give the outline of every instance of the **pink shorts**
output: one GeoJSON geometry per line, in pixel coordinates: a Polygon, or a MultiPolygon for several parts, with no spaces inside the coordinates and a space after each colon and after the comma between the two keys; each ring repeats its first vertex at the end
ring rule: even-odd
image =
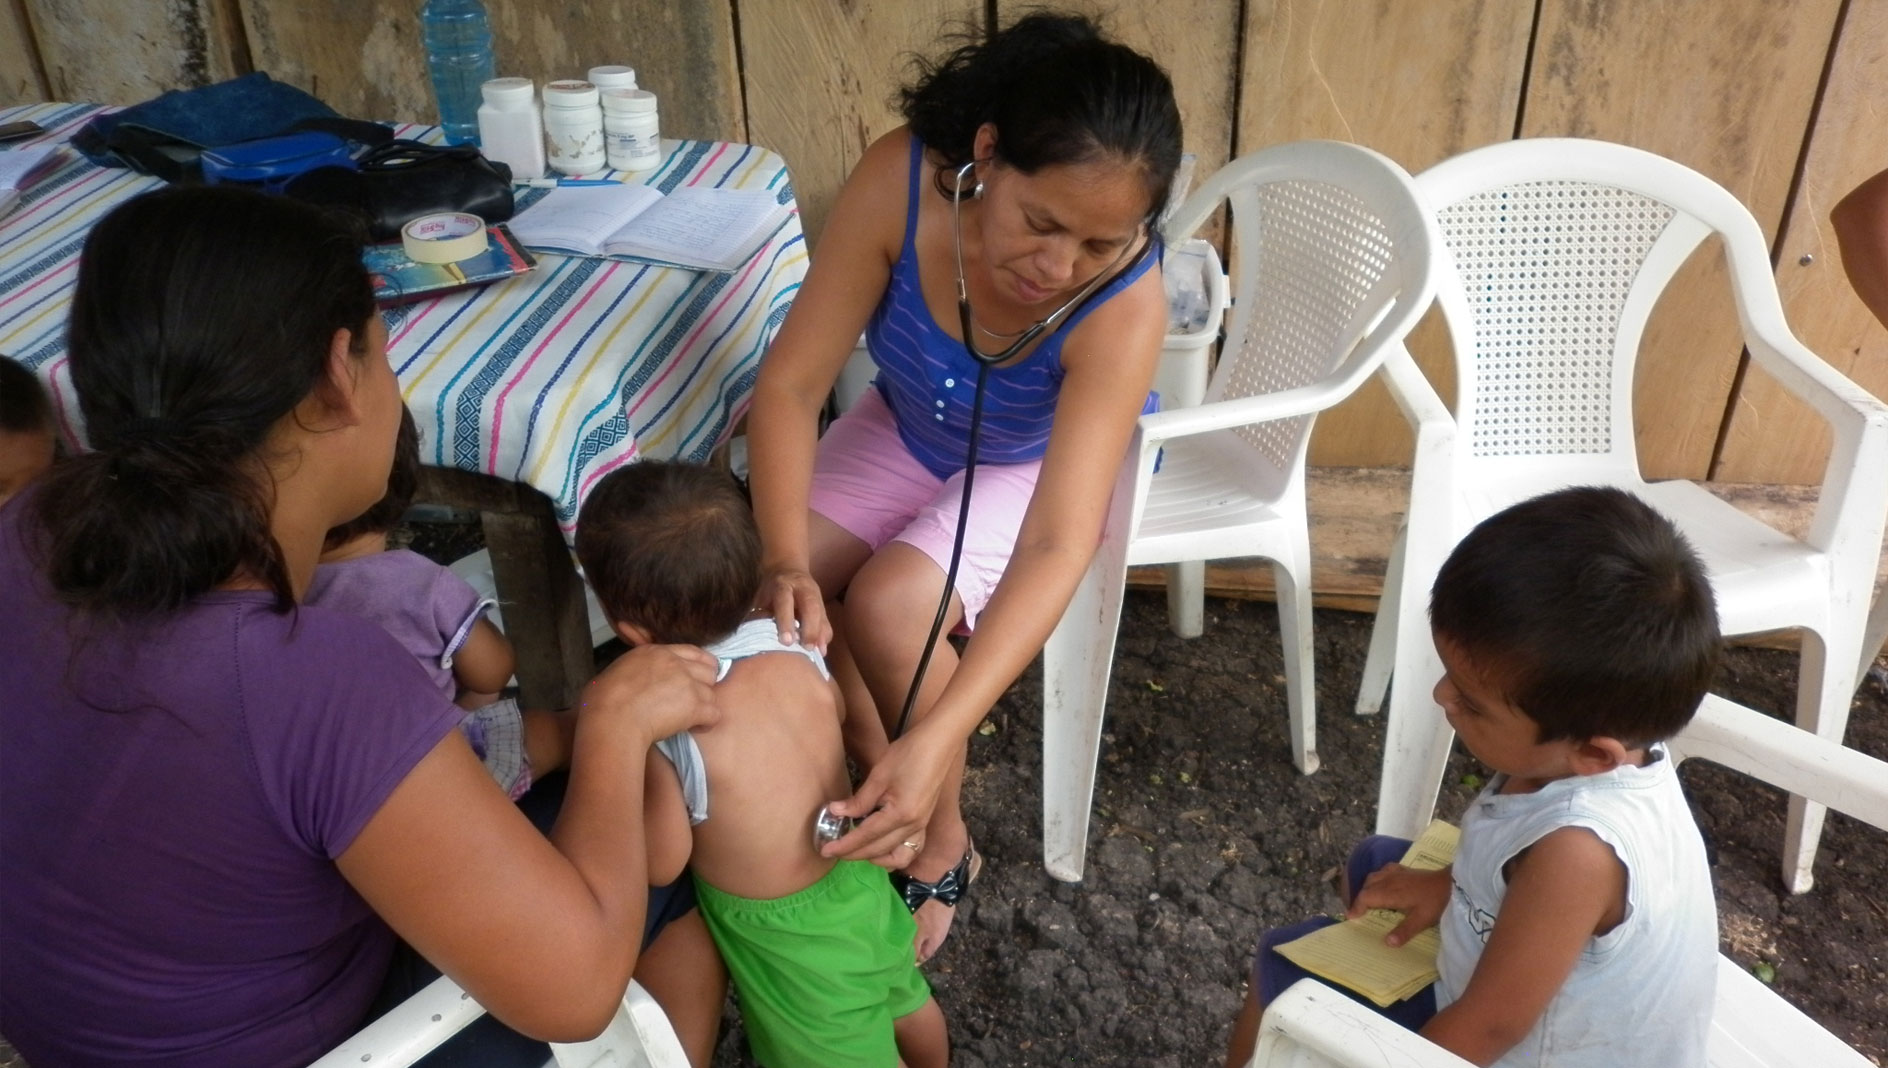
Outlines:
{"type": "MultiPolygon", "coordinates": [[[[962,494],[962,472],[941,481],[913,457],[900,438],[890,409],[874,386],[830,426],[819,442],[809,499],[810,509],[866,543],[874,553],[892,541],[904,542],[922,552],[947,574],[962,494]]],[[[965,608],[964,629],[971,629],[1005,571],[1039,474],[1040,460],[1019,464],[978,464],[972,492],[971,512],[955,588],[965,608]]]]}

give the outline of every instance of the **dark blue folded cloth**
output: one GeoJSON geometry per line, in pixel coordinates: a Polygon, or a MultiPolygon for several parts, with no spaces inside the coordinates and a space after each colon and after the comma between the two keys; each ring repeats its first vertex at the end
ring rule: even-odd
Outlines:
{"type": "Polygon", "coordinates": [[[199,151],[280,134],[312,119],[335,119],[338,114],[312,95],[258,72],[195,89],[169,91],[150,101],[95,118],[73,136],[71,144],[93,162],[102,166],[124,166],[177,181],[177,173],[165,173],[173,167],[183,170],[193,169],[199,151]]]}

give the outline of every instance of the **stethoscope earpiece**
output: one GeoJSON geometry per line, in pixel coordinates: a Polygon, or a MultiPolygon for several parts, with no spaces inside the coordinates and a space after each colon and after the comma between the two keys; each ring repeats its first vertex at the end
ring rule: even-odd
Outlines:
{"type": "MultiPolygon", "coordinates": [[[[977,161],[971,160],[958,168],[955,174],[953,204],[965,198],[964,186],[966,178],[974,169],[977,161]]],[[[976,200],[982,199],[985,187],[981,180],[977,180],[971,188],[968,194],[969,199],[976,200]]]]}

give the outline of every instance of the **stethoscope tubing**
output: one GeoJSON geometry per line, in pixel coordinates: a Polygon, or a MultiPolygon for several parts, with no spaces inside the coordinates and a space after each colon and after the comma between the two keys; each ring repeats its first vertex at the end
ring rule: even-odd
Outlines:
{"type": "MultiPolygon", "coordinates": [[[[978,365],[966,452],[966,461],[959,511],[940,601],[909,686],[891,740],[896,741],[905,732],[945,620],[960,565],[972,493],[988,374],[992,368],[1009,361],[1095,292],[1126,255],[1126,250],[1093,278],[1080,291],[1046,317],[1037,321],[998,353],[984,353],[977,348],[973,339],[974,328],[963,263],[961,206],[964,180],[977,163],[974,159],[958,168],[952,202],[954,259],[962,343],[967,355],[978,365]]],[[[1151,237],[1143,242],[1139,255],[1146,255],[1153,243],[1151,237]]]]}

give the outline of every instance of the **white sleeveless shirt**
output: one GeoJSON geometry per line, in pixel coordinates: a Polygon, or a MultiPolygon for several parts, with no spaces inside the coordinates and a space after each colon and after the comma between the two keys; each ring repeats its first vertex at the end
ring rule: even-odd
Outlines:
{"type": "Polygon", "coordinates": [[[1669,753],[1655,745],[1645,767],[1623,766],[1605,774],[1557,780],[1530,794],[1498,795],[1506,776],[1497,776],[1467,809],[1453,869],[1454,891],[1441,922],[1437,1005],[1443,1008],[1461,997],[1499,915],[1506,887],[1501,869],[1510,859],[1549,833],[1563,827],[1585,827],[1612,848],[1628,872],[1626,917],[1617,928],[1588,942],[1572,972],[1528,1035],[1495,1064],[1499,1068],[1616,1068],[1629,1065],[1702,1068],[1715,993],[1717,926],[1715,903],[1702,840],[1685,801],[1669,753]]]}

